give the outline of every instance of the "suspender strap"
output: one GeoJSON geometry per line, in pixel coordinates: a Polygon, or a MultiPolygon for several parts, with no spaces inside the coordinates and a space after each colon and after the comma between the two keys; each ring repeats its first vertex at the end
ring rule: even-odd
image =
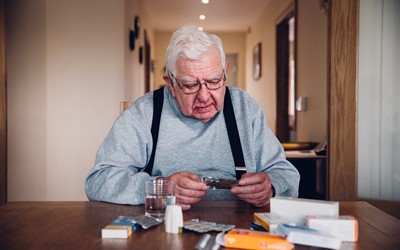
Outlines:
{"type": "Polygon", "coordinates": [[[148,164],[144,170],[146,172],[147,172],[151,177],[153,168],[155,155],[158,139],[159,129],[162,110],[164,98],[164,87],[162,87],[157,90],[154,91],[153,104],[153,116],[151,130],[153,144],[151,156],[148,164]]]}
{"type": "Polygon", "coordinates": [[[231,148],[234,159],[235,164],[236,178],[239,180],[246,171],[243,153],[240,139],[237,125],[233,108],[230,92],[227,86],[225,96],[224,105],[224,109],[223,111],[230,143],[231,148]]]}

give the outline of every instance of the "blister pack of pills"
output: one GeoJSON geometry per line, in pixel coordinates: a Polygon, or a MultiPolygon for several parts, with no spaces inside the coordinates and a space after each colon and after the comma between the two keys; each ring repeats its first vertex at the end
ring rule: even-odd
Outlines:
{"type": "Polygon", "coordinates": [[[201,178],[201,182],[205,183],[208,187],[214,190],[217,189],[230,189],[233,187],[238,185],[238,181],[237,180],[233,180],[221,179],[208,176],[205,176],[201,178]]]}
{"type": "Polygon", "coordinates": [[[233,225],[218,224],[214,222],[202,221],[198,219],[191,219],[193,220],[185,221],[183,225],[184,229],[185,229],[193,231],[200,233],[205,233],[211,231],[219,231],[223,232],[228,231],[236,227],[233,225]]]}
{"type": "Polygon", "coordinates": [[[143,215],[138,216],[132,217],[130,218],[138,224],[141,225],[143,229],[147,229],[156,225],[161,224],[164,220],[161,218],[156,218],[149,216],[143,215]]]}

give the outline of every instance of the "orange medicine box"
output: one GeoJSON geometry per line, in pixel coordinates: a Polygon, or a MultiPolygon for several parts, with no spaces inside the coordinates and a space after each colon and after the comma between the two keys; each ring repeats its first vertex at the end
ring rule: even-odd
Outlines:
{"type": "Polygon", "coordinates": [[[288,250],[293,249],[294,245],[285,240],[284,238],[264,232],[261,232],[244,229],[233,229],[228,233],[224,235],[224,244],[226,248],[256,249],[281,250],[288,250]]]}

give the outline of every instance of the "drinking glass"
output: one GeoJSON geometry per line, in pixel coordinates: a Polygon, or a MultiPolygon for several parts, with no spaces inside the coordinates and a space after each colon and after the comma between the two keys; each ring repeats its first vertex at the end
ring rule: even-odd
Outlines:
{"type": "Polygon", "coordinates": [[[156,218],[161,218],[165,216],[165,212],[166,206],[171,204],[175,204],[175,191],[176,183],[174,182],[163,179],[156,179],[154,180],[149,180],[145,182],[145,214],[149,216],[158,217],[156,218]]]}

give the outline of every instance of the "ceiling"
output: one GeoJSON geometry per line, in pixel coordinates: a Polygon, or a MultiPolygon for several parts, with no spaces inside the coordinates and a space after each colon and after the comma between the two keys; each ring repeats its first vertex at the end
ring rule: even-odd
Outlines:
{"type": "Polygon", "coordinates": [[[155,30],[163,30],[170,31],[175,30],[184,24],[191,23],[200,27],[203,27],[205,31],[246,31],[261,13],[271,0],[209,0],[209,4],[202,4],[200,0],[142,0],[142,4],[155,30]],[[206,20],[200,20],[198,16],[202,14],[206,16],[206,20]]]}

